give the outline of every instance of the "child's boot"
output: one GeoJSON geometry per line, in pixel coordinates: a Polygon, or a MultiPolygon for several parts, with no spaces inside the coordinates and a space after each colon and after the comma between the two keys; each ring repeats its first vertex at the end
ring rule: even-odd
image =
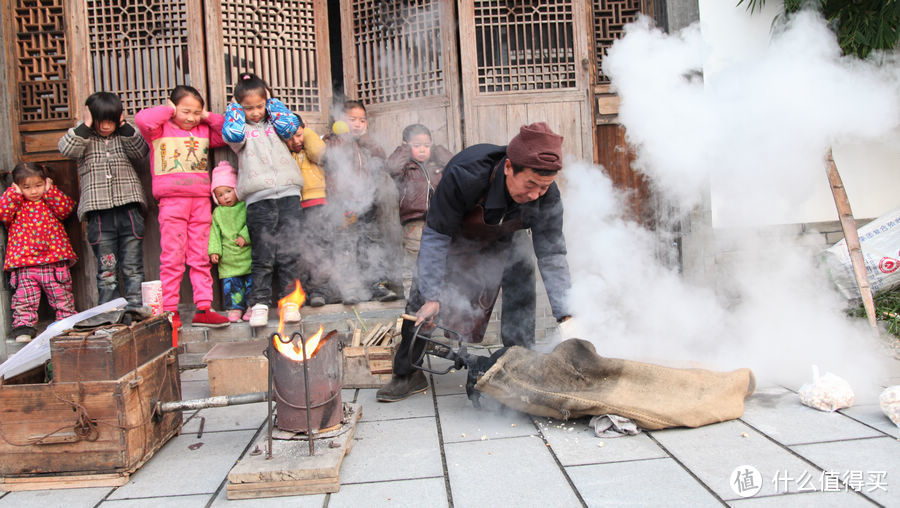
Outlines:
{"type": "Polygon", "coordinates": [[[243,312],[239,309],[230,309],[227,313],[227,317],[229,322],[236,322],[241,320],[243,312]]]}
{"type": "Polygon", "coordinates": [[[228,318],[217,313],[208,308],[203,309],[198,309],[193,318],[192,324],[195,326],[200,326],[216,328],[229,325],[230,323],[228,318]]]}

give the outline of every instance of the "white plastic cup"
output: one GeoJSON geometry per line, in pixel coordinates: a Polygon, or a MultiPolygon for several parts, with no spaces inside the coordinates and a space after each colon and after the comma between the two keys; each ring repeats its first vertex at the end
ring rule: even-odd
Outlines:
{"type": "Polygon", "coordinates": [[[162,305],[162,288],[160,280],[142,282],[141,288],[142,300],[142,305],[150,308],[153,315],[158,315],[163,312],[162,305]]]}

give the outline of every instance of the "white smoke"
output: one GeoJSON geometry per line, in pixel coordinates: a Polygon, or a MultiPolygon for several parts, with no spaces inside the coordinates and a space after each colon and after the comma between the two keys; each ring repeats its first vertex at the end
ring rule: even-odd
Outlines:
{"type": "MultiPolygon", "coordinates": [[[[619,117],[638,156],[633,166],[648,177],[656,193],[686,215],[715,190],[714,208],[733,224],[767,224],[810,197],[812,191],[826,185],[823,157],[831,143],[887,137],[900,123],[900,72],[894,55],[881,55],[884,65],[841,56],[833,35],[818,14],[800,13],[773,37],[769,46],[735,64],[720,63],[714,74],[703,77],[711,53],[697,24],[670,36],[652,27],[646,17],[626,28],[626,36],[613,45],[603,67],[621,98],[619,117]]],[[[704,254],[717,276],[717,288],[694,287],[657,261],[658,242],[652,233],[620,217],[621,197],[599,168],[569,164],[565,171],[566,230],[573,281],[573,308],[584,336],[596,339],[598,350],[603,355],[668,362],[694,362],[716,368],[752,367],[763,382],[798,383],[808,378],[812,363],[868,386],[881,375],[878,354],[865,321],[844,318],[843,302],[816,261],[816,248],[786,237],[752,235],[749,228],[714,230],[717,258],[704,254]]]]}

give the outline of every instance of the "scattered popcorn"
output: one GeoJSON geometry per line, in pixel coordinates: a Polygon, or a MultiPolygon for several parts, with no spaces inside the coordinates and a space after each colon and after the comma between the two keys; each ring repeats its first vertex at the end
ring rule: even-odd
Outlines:
{"type": "Polygon", "coordinates": [[[742,432],[741,437],[746,438],[750,435],[746,432],[742,432]]]}
{"type": "Polygon", "coordinates": [[[466,433],[461,433],[461,437],[464,438],[466,437],[466,433]]]}
{"type": "Polygon", "coordinates": [[[602,441],[601,441],[597,443],[597,446],[602,448],[604,446],[604,442],[602,441]]]}
{"type": "Polygon", "coordinates": [[[487,439],[487,436],[486,435],[482,435],[481,438],[482,442],[483,441],[487,439]]]}
{"type": "Polygon", "coordinates": [[[514,428],[518,425],[514,423],[510,425],[514,428]]]}

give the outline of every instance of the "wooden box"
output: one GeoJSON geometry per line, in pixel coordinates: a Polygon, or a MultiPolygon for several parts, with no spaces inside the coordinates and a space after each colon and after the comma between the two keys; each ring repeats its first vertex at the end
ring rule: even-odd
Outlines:
{"type": "Polygon", "coordinates": [[[164,443],[178,432],[182,421],[181,412],[154,415],[153,407],[156,401],[173,401],[182,399],[176,351],[170,347],[138,368],[115,380],[0,385],[0,477],[0,490],[26,490],[42,488],[81,486],[118,484],[113,480],[130,474],[151,457],[164,443]],[[80,483],[66,482],[70,478],[89,479],[80,483]]]}
{"type": "Polygon", "coordinates": [[[119,327],[112,335],[100,335],[96,331],[86,332],[70,331],[63,335],[50,339],[53,377],[56,382],[116,380],[172,347],[171,325],[165,315],[160,315],[128,327],[121,325],[113,325],[107,329],[119,327]]]}
{"type": "Polygon", "coordinates": [[[219,396],[261,392],[266,392],[268,388],[268,361],[263,353],[267,344],[268,338],[262,338],[251,341],[223,343],[217,344],[202,358],[208,369],[210,396],[219,396]]]}
{"type": "Polygon", "coordinates": [[[393,360],[396,349],[392,346],[345,346],[343,350],[343,388],[379,388],[390,381],[392,374],[393,360]]]}

